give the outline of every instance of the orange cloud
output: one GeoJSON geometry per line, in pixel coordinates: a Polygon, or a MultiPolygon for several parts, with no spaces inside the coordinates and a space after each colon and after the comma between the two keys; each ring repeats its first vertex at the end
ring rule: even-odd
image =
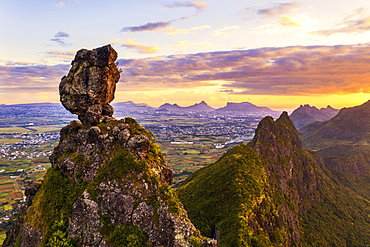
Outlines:
{"type": "MultiPolygon", "coordinates": [[[[159,57],[140,59],[119,59],[119,66],[123,70],[117,90],[126,93],[144,92],[148,95],[160,92],[191,91],[200,93],[205,91],[207,95],[216,94],[228,99],[242,99],[250,96],[263,98],[273,95],[277,97],[285,96],[320,97],[327,95],[339,95],[364,94],[370,93],[370,76],[369,65],[370,43],[361,45],[313,46],[294,46],[278,48],[262,48],[256,49],[212,52],[192,54],[180,54],[164,57],[159,57]]],[[[21,62],[1,61],[0,68],[0,92],[3,96],[9,93],[34,92],[56,92],[61,77],[67,73],[71,65],[67,64],[50,66],[21,62]]],[[[138,45],[133,40],[127,44],[138,45]]]]}
{"type": "Polygon", "coordinates": [[[148,54],[159,53],[160,51],[159,47],[155,46],[146,45],[142,44],[136,43],[136,39],[129,39],[123,41],[123,45],[121,46],[128,48],[128,49],[132,49],[140,53],[144,54],[148,54]]]}
{"type": "Polygon", "coordinates": [[[264,48],[249,50],[229,51],[170,56],[160,59],[150,59],[120,60],[123,70],[122,74],[126,83],[125,89],[130,88],[135,91],[141,84],[151,90],[169,87],[176,88],[214,87],[216,82],[222,81],[224,82],[217,90],[232,94],[265,95],[310,95],[370,93],[370,72],[368,68],[368,62],[370,50],[370,45],[345,45],[341,46],[296,46],[280,48],[264,48]]]}

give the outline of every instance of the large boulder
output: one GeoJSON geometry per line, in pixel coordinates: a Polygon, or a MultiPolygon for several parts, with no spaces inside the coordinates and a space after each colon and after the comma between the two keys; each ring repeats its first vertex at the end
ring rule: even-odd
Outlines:
{"type": "Polygon", "coordinates": [[[106,119],[112,117],[114,110],[109,104],[113,99],[117,83],[120,77],[120,73],[115,63],[117,56],[117,52],[109,45],[91,50],[82,49],[77,52],[75,58],[72,62],[72,66],[67,76],[63,77],[59,86],[60,100],[64,107],[72,113],[77,114],[80,121],[85,125],[89,126],[96,125],[102,122],[106,119]]]}

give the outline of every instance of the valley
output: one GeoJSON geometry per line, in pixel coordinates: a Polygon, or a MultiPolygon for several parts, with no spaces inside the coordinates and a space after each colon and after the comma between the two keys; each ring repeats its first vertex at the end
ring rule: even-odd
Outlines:
{"type": "MultiPolygon", "coordinates": [[[[20,207],[24,202],[25,186],[31,182],[41,180],[50,166],[49,157],[59,140],[59,132],[61,128],[76,118],[72,115],[64,112],[63,108],[44,106],[23,106],[0,112],[0,234],[0,242],[4,239],[6,230],[10,228],[19,211],[20,207]]],[[[258,123],[264,115],[258,114],[216,114],[200,112],[172,113],[159,114],[152,112],[128,111],[117,106],[115,118],[133,117],[143,126],[154,133],[167,162],[175,172],[173,186],[177,187],[189,174],[208,164],[215,162],[225,151],[242,142],[247,142],[252,139],[258,123]]]]}

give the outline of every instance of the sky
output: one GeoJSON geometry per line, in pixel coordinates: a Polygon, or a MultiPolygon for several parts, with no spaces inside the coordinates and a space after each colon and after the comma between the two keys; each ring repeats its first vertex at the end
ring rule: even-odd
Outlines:
{"type": "Polygon", "coordinates": [[[203,100],[213,107],[223,107],[228,102],[248,102],[278,110],[292,110],[303,104],[309,104],[320,108],[330,105],[336,108],[349,107],[361,104],[370,99],[370,2],[366,0],[341,1],[335,0],[311,0],[289,1],[259,0],[208,0],[202,1],[144,0],[133,1],[123,0],[34,0],[0,0],[0,104],[59,102],[58,87],[61,77],[67,74],[75,54],[80,48],[93,49],[110,43],[118,53],[119,66],[122,71],[114,102],[131,101],[157,107],[165,103],[176,103],[182,106],[189,106],[203,100]]]}

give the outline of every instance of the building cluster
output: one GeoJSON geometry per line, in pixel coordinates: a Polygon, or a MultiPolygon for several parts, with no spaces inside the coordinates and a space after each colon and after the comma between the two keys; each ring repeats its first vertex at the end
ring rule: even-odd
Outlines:
{"type": "Polygon", "coordinates": [[[39,148],[40,144],[45,142],[59,139],[59,133],[51,132],[45,132],[47,133],[33,134],[16,134],[9,137],[13,139],[24,139],[24,141],[12,144],[0,144],[0,158],[7,158],[10,160],[12,160],[21,158],[28,159],[45,157],[49,157],[51,155],[51,151],[45,151],[47,152],[40,151],[36,151],[30,152],[30,150],[39,148]]]}

